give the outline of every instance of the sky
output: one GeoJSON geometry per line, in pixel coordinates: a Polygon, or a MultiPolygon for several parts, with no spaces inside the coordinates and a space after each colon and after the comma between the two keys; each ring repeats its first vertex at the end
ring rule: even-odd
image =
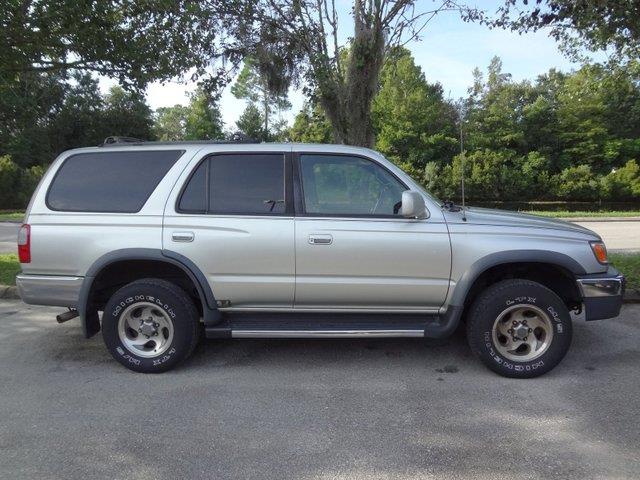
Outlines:
{"type": "MultiPolygon", "coordinates": [[[[555,41],[544,32],[531,33],[522,35],[500,29],[491,30],[484,26],[463,22],[456,13],[447,12],[436,16],[425,29],[419,41],[414,41],[406,46],[412,53],[416,62],[422,69],[428,81],[441,83],[445,94],[455,99],[465,95],[468,87],[472,84],[472,72],[475,67],[486,69],[492,57],[496,55],[502,59],[504,72],[511,73],[514,80],[533,79],[552,68],[567,71],[577,67],[560,52],[555,41]]],[[[170,82],[163,84],[155,83],[148,86],[147,101],[153,109],[189,102],[187,94],[196,87],[193,83],[170,82]]],[[[234,98],[227,87],[221,98],[221,112],[227,128],[234,130],[236,121],[244,109],[246,102],[234,98]]],[[[344,43],[350,32],[351,25],[349,10],[350,0],[337,0],[341,28],[340,37],[344,43]]],[[[291,90],[290,95],[292,109],[283,114],[290,122],[304,103],[304,97],[300,91],[291,90]]],[[[477,7],[493,14],[501,1],[486,0],[476,3],[477,7]]],[[[418,0],[417,4],[424,9],[432,9],[436,3],[426,0],[418,0]]],[[[107,89],[111,82],[103,81],[101,87],[107,89]]]]}

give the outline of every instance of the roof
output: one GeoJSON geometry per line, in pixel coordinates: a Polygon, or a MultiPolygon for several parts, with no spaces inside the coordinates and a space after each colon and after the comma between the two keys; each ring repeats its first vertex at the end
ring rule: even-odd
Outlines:
{"type": "Polygon", "coordinates": [[[281,149],[286,151],[291,149],[311,152],[325,149],[335,152],[344,152],[359,153],[368,152],[380,157],[380,154],[369,148],[339,144],[300,143],[286,142],[277,143],[273,142],[236,141],[202,140],[170,141],[148,141],[127,137],[108,137],[103,144],[96,147],[84,147],[77,150],[112,148],[143,147],[201,147],[205,145],[209,145],[234,146],[229,150],[258,150],[263,149],[274,150],[281,149]]]}

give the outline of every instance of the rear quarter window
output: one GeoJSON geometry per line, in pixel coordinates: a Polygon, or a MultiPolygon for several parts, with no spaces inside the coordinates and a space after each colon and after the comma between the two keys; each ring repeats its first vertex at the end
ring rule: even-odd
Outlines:
{"type": "Polygon", "coordinates": [[[184,152],[175,150],[129,151],[81,153],[67,157],[56,173],[47,193],[46,202],[49,209],[59,211],[107,212],[118,213],[135,213],[141,209],[161,180],[184,152]]]}

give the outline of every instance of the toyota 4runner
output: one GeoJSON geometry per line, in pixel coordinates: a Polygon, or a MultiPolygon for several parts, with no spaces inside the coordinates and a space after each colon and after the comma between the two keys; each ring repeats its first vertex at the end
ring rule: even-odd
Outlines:
{"type": "Polygon", "coordinates": [[[65,151],[51,166],[32,197],[17,241],[22,271],[16,282],[25,303],[66,307],[70,310],[58,316],[59,323],[78,316],[87,339],[100,331],[113,358],[136,372],[165,372],[190,355],[203,331],[207,338],[292,337],[447,337],[463,322],[471,349],[491,370],[508,377],[534,377],[549,371],[563,359],[572,339],[572,312],[581,313],[587,321],[618,316],[625,280],[608,262],[605,244],[594,232],[570,223],[533,216],[475,208],[464,209],[434,199],[402,171],[378,153],[367,149],[333,145],[115,142],[103,146],[65,151]]]}

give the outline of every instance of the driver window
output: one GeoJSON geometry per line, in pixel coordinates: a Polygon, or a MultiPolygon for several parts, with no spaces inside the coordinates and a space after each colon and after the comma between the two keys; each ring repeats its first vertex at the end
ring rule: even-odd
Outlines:
{"type": "Polygon", "coordinates": [[[389,216],[397,215],[401,204],[402,192],[407,188],[384,168],[374,162],[357,157],[330,155],[302,155],[300,160],[303,192],[306,213],[326,215],[366,215],[389,216]]]}

